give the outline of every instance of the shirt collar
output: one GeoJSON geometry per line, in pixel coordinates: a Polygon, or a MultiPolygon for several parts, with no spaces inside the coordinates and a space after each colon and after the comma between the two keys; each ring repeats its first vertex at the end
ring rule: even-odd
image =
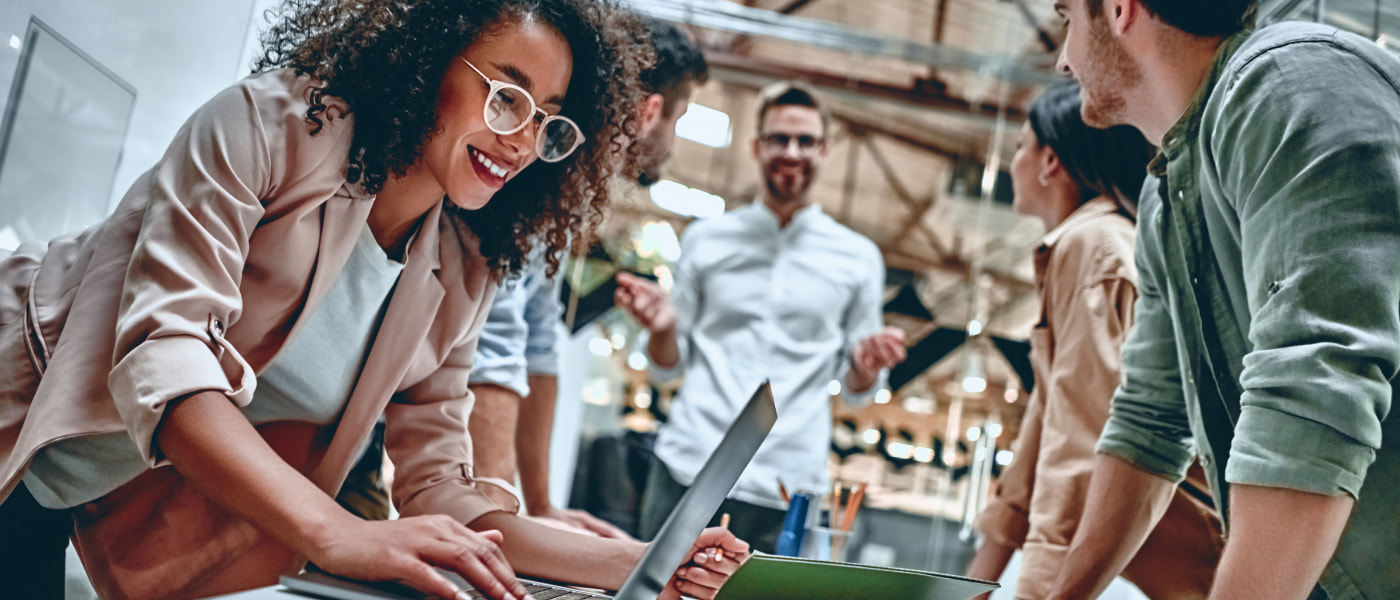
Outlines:
{"type": "Polygon", "coordinates": [[[1179,120],[1164,136],[1161,150],[1149,165],[1149,171],[1154,175],[1160,177],[1166,176],[1166,166],[1171,157],[1177,155],[1191,142],[1197,137],[1203,113],[1211,93],[1228,63],[1239,48],[1254,31],[1244,30],[1226,39],[1217,49],[1214,61],[1202,81],[1191,102],[1179,120]]]}
{"type": "Polygon", "coordinates": [[[803,227],[823,213],[819,203],[816,202],[795,212],[787,227],[781,227],[778,215],[766,205],[761,196],[756,198],[752,203],[755,207],[752,211],[755,219],[759,222],[770,226],[774,229],[785,231],[803,227]]]}
{"type": "Polygon", "coordinates": [[[1052,249],[1067,232],[1082,223],[1089,220],[1106,214],[1110,214],[1118,210],[1118,204],[1108,197],[1100,196],[1084,203],[1073,212],[1062,222],[1044,236],[1040,246],[1040,251],[1042,252],[1052,249]]]}

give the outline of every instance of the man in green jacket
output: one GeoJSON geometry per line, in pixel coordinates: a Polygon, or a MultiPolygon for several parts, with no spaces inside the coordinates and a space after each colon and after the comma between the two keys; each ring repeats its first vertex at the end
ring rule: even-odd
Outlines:
{"type": "Polygon", "coordinates": [[[1137,256],[1141,279],[1135,326],[1124,347],[1124,383],[1115,396],[1113,414],[1101,438],[1084,527],[1080,528],[1051,598],[1096,597],[1132,556],[1160,515],[1193,455],[1205,464],[1216,504],[1226,518],[1228,538],[1211,597],[1220,599],[1393,598],[1400,585],[1400,520],[1400,419],[1388,418],[1400,368],[1400,61],[1364,38],[1319,25],[1288,23],[1251,31],[1256,5],[1248,0],[1060,0],[1054,6],[1067,21],[1067,39],[1058,65],[1083,87],[1083,117],[1092,125],[1132,124],[1162,148],[1141,199],[1137,256]]]}

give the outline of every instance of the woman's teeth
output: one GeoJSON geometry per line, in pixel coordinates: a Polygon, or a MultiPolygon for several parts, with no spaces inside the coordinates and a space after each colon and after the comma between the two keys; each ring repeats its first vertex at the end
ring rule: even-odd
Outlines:
{"type": "Polygon", "coordinates": [[[477,153],[476,152],[475,157],[478,162],[484,166],[494,175],[498,177],[505,177],[509,173],[507,169],[498,166],[483,154],[477,153]]]}

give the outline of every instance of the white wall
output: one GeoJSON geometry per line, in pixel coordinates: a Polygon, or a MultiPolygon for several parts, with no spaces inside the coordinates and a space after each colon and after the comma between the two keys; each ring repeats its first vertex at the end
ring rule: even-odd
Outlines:
{"type": "Polygon", "coordinates": [[[256,10],[258,16],[273,0],[141,0],[105,1],[83,0],[6,0],[0,3],[0,91],[0,111],[4,108],[21,50],[10,47],[12,38],[23,40],[32,14],[137,89],[137,97],[112,192],[113,207],[136,177],[158,160],[176,131],[193,111],[215,93],[249,72],[250,24],[256,10]]]}

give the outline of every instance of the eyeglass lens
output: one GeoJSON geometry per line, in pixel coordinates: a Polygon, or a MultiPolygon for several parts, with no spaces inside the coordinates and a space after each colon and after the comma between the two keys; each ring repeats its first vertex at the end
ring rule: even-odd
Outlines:
{"type": "MultiPolygon", "coordinates": [[[[532,101],[522,90],[512,87],[500,87],[491,98],[487,107],[488,126],[499,133],[515,131],[524,123],[539,116],[536,112],[532,101]]],[[[531,131],[537,135],[537,154],[546,161],[559,160],[571,153],[577,145],[579,133],[576,127],[565,118],[545,118],[542,132],[537,129],[539,125],[538,120],[531,124],[531,131]]]]}
{"type": "Polygon", "coordinates": [[[810,135],[790,136],[786,134],[776,133],[769,133],[762,136],[763,143],[771,149],[776,150],[781,150],[787,148],[791,142],[796,141],[799,150],[804,151],[809,151],[814,149],[821,143],[821,139],[810,135]]]}

